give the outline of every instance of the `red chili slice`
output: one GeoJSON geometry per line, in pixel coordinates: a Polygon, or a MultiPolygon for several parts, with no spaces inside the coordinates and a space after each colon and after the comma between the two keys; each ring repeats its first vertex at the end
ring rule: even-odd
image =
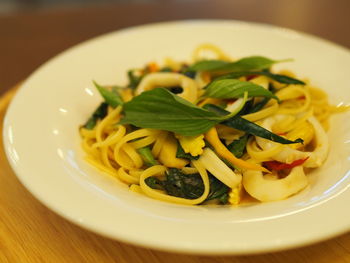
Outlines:
{"type": "Polygon", "coordinates": [[[295,167],[303,164],[309,157],[302,159],[300,159],[296,160],[289,164],[285,163],[283,163],[276,161],[270,161],[264,162],[264,164],[269,170],[273,170],[278,171],[286,169],[291,169],[295,167]]]}
{"type": "Polygon", "coordinates": [[[276,133],[277,135],[282,136],[287,135],[287,132],[284,132],[280,133],[276,133]]]}
{"type": "Polygon", "coordinates": [[[247,75],[246,77],[247,81],[248,81],[257,77],[258,75],[253,74],[251,75],[247,75]]]}

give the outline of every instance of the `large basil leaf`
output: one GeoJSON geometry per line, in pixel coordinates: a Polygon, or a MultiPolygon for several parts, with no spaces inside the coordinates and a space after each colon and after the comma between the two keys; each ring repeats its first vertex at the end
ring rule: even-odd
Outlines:
{"type": "Polygon", "coordinates": [[[193,71],[212,71],[216,70],[216,69],[227,65],[229,62],[217,60],[205,60],[197,62],[196,63],[188,68],[188,70],[193,71]]]}
{"type": "Polygon", "coordinates": [[[125,116],[121,121],[122,124],[132,124],[137,127],[158,129],[170,131],[187,136],[193,136],[204,133],[212,127],[225,119],[225,116],[219,116],[216,114],[207,110],[200,108],[163,88],[158,88],[144,92],[123,105],[125,116]]]}
{"type": "Polygon", "coordinates": [[[274,60],[261,56],[249,56],[251,57],[246,57],[239,60],[235,62],[229,62],[214,60],[210,60],[200,61],[191,66],[189,70],[197,71],[226,72],[249,71],[266,69],[272,66],[273,64],[285,61],[287,60],[274,60]]]}
{"type": "Polygon", "coordinates": [[[306,84],[302,81],[285,75],[278,74],[274,74],[270,72],[264,71],[242,71],[238,72],[235,72],[218,77],[217,79],[233,79],[238,78],[243,76],[254,75],[261,75],[269,77],[269,78],[281,83],[286,84],[295,84],[304,85],[306,84]]]}
{"type": "Polygon", "coordinates": [[[238,79],[219,79],[221,80],[216,80],[212,82],[207,86],[204,96],[207,97],[225,99],[237,98],[242,97],[245,92],[248,92],[248,97],[255,97],[259,96],[271,98],[278,99],[275,95],[268,90],[256,84],[250,82],[237,80],[238,79]]]}

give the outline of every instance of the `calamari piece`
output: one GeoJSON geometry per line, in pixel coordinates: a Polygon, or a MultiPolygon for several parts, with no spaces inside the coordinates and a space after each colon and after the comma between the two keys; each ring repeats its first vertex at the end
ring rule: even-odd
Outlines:
{"type": "Polygon", "coordinates": [[[234,188],[238,186],[242,179],[241,175],[232,171],[232,169],[227,166],[210,148],[205,148],[202,155],[201,156],[198,160],[198,162],[202,164],[205,168],[207,170],[212,174],[219,180],[226,185],[231,188],[234,188]]]}
{"type": "MultiPolygon", "coordinates": [[[[327,135],[321,124],[319,122],[315,117],[311,116],[308,120],[314,128],[315,136],[315,147],[313,151],[306,151],[306,152],[291,148],[286,145],[283,148],[279,153],[271,158],[283,163],[290,163],[296,160],[308,158],[306,162],[302,166],[310,168],[315,168],[319,167],[323,164],[327,157],[329,149],[329,143],[327,135]]],[[[271,131],[271,128],[274,123],[282,119],[283,119],[283,115],[278,115],[268,118],[263,122],[262,127],[271,131]]],[[[256,138],[257,144],[264,150],[268,150],[277,145],[276,143],[257,137],[256,138]]]]}
{"type": "Polygon", "coordinates": [[[250,195],[259,200],[264,202],[271,201],[283,200],[292,195],[297,193],[303,189],[308,185],[308,180],[305,174],[302,166],[297,166],[292,169],[288,176],[287,176],[282,179],[272,179],[269,177],[265,177],[262,172],[249,170],[243,173],[243,185],[245,189],[250,195]]]}
{"type": "Polygon", "coordinates": [[[135,94],[138,95],[145,91],[151,90],[157,87],[167,87],[182,86],[183,92],[177,95],[187,100],[192,103],[196,102],[198,95],[198,88],[196,82],[192,79],[181,74],[177,73],[161,72],[152,73],[145,76],[140,83],[136,89],[135,94]]]}

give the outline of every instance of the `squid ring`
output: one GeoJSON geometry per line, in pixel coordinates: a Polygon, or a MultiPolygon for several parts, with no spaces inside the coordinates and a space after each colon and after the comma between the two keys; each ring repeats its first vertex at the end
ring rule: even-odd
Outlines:
{"type": "Polygon", "coordinates": [[[297,166],[292,169],[288,176],[282,179],[269,179],[263,176],[261,171],[246,170],[248,171],[243,172],[243,185],[246,191],[252,196],[257,199],[261,201],[275,201],[284,199],[300,191],[305,188],[308,184],[308,180],[305,174],[302,166],[297,166]]]}
{"type": "Polygon", "coordinates": [[[140,83],[135,91],[136,95],[138,95],[145,91],[151,90],[157,87],[169,87],[180,86],[183,88],[183,92],[177,95],[187,100],[192,103],[196,102],[198,95],[198,88],[196,82],[192,79],[181,74],[177,73],[158,72],[156,73],[152,73],[145,76],[140,83]]]}
{"type": "MultiPolygon", "coordinates": [[[[314,150],[310,152],[305,152],[298,150],[285,146],[283,148],[279,153],[272,157],[272,159],[285,163],[290,163],[296,160],[308,158],[303,165],[304,166],[310,168],[315,168],[319,167],[323,164],[327,157],[329,149],[329,144],[327,135],[322,126],[319,122],[315,117],[311,116],[308,120],[314,128],[315,133],[316,145],[314,150]]],[[[271,128],[274,122],[279,121],[284,115],[276,115],[276,116],[268,118],[263,122],[262,127],[271,131],[271,128]]],[[[268,150],[276,145],[276,143],[268,141],[262,138],[256,137],[256,140],[259,146],[264,150],[268,150]]]]}

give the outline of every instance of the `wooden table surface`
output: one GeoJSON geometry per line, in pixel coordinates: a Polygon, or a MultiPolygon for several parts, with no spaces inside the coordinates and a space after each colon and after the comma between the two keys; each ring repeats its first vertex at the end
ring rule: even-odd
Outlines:
{"type": "MultiPolygon", "coordinates": [[[[13,93],[10,88],[25,78],[41,64],[54,55],[73,45],[97,35],[129,26],[153,22],[182,19],[205,18],[215,18],[232,19],[267,23],[282,26],[317,35],[349,48],[350,44],[349,28],[350,24],[348,13],[350,6],[350,0],[296,0],[292,1],[282,0],[223,0],[203,1],[199,0],[179,1],[159,1],[152,2],[119,3],[111,5],[55,9],[0,16],[0,94],[4,94],[0,101],[0,113],[1,123],[6,106],[13,93]]],[[[271,263],[278,262],[350,262],[350,237],[349,233],[328,241],[302,248],[282,252],[247,256],[207,256],[185,255],[156,251],[125,244],[102,237],[74,225],[52,212],[36,200],[17,180],[6,159],[1,142],[0,155],[0,262],[153,262],[182,262],[186,263],[203,262],[267,262],[271,263]]]]}

